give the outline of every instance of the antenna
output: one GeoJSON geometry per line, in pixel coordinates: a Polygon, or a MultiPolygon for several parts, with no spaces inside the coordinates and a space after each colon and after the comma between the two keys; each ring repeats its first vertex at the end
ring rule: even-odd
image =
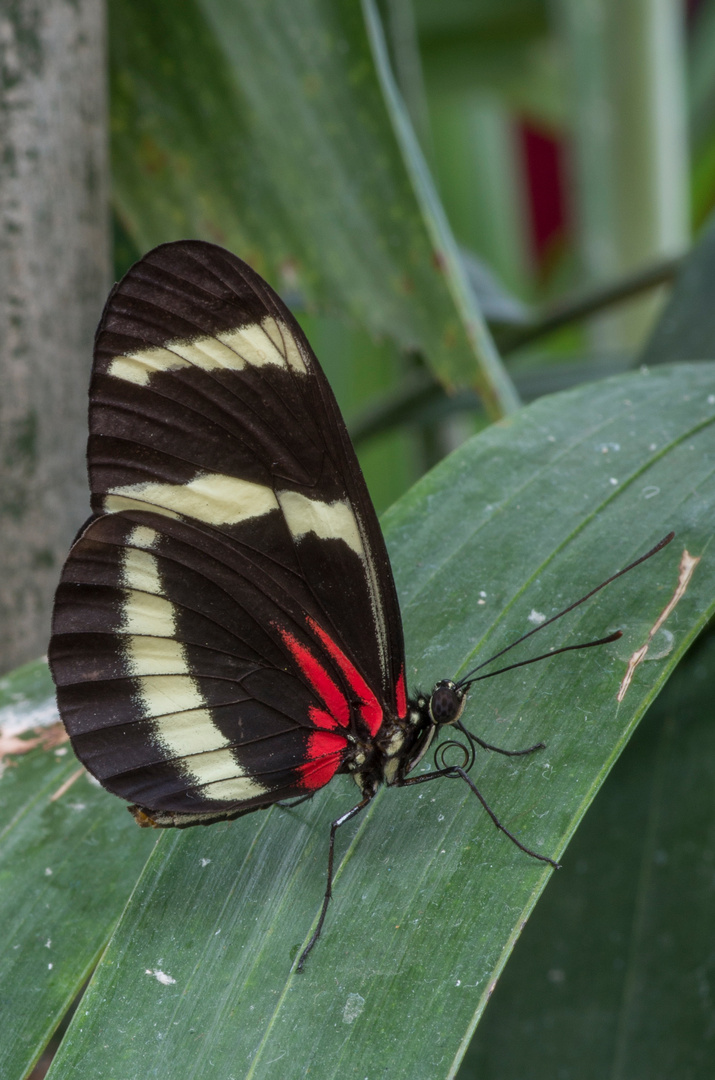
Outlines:
{"type": "Polygon", "coordinates": [[[514,663],[492,672],[470,679],[467,683],[461,682],[457,684],[458,688],[469,686],[474,682],[483,680],[529,664],[537,662],[568,651],[574,651],[607,644],[617,640],[623,636],[620,630],[604,638],[584,643],[560,647],[549,652],[520,662],[514,663]]]}
{"type": "Polygon", "coordinates": [[[602,589],[656,554],[673,540],[675,533],[672,531],[645,554],[598,585],[589,592],[538,626],[523,635],[488,659],[479,664],[454,685],[457,690],[468,687],[472,682],[499,674],[517,667],[556,655],[561,652],[591,647],[607,643],[621,637],[621,631],[600,640],[578,645],[566,646],[532,659],[508,666],[476,679],[472,678],[475,673],[538,632],[584,603],[602,589]]]}

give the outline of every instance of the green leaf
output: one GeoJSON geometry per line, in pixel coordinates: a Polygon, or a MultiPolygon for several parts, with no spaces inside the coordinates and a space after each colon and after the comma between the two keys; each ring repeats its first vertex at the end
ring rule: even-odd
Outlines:
{"type": "MultiPolygon", "coordinates": [[[[363,815],[339,834],[335,892],[322,937],[300,977],[289,970],[315,924],[324,884],[328,823],[355,802],[355,788],[340,777],[313,801],[289,812],[276,808],[234,823],[161,836],[48,1075],[54,1080],[77,1075],[127,1080],[137,1077],[337,1077],[435,1077],[452,1075],[513,945],[552,871],[521,853],[496,831],[463,784],[443,781],[411,791],[383,791],[363,815]]],[[[558,858],[641,715],[715,606],[715,573],[708,557],[715,499],[715,364],[703,364],[620,377],[539,402],[472,440],[421,481],[384,519],[406,624],[409,683],[428,687],[436,678],[464,672],[643,552],[672,527],[676,542],[545,633],[538,647],[519,649],[519,657],[623,628],[621,642],[513,672],[474,690],[464,719],[489,742],[517,749],[543,739],[549,749],[519,762],[483,754],[471,774],[506,825],[537,850],[558,858]],[[684,549],[701,559],[691,583],[659,632],[620,704],[615,699],[630,656],[643,645],[676,589],[684,549]]]]}
{"type": "Polygon", "coordinates": [[[678,275],[670,297],[646,344],[640,359],[641,363],[652,365],[684,360],[701,360],[711,357],[715,340],[715,311],[713,281],[715,273],[715,215],[712,215],[697,244],[684,263],[678,275]]]}
{"type": "Polygon", "coordinates": [[[517,399],[476,307],[441,206],[392,80],[381,31],[371,0],[365,0],[366,24],[357,3],[335,5],[331,0],[185,0],[179,20],[171,7],[156,0],[113,0],[110,9],[112,132],[115,203],[124,226],[140,249],[188,235],[217,240],[240,254],[281,290],[300,288],[323,311],[349,315],[374,334],[392,336],[402,347],[420,350],[444,381],[475,383],[493,415],[513,409],[517,399]]]}
{"type": "Polygon", "coordinates": [[[153,837],[142,836],[118,804],[89,779],[72,754],[57,715],[52,684],[46,664],[36,662],[0,680],[0,722],[3,768],[0,778],[0,925],[3,929],[0,947],[0,1022],[4,1036],[0,1042],[0,1076],[25,1077],[86,980],[114,926],[153,843],[153,837]]]}
{"type": "Polygon", "coordinates": [[[715,638],[712,634],[690,652],[652,708],[608,779],[568,853],[565,869],[555,880],[528,925],[459,1073],[460,1080],[519,1080],[526,1075],[535,1077],[576,1076],[581,1080],[600,1080],[605,1076],[635,1080],[682,1076],[695,1080],[708,1080],[712,1075],[712,1037],[715,1008],[709,988],[713,979],[712,916],[715,894],[712,863],[715,846],[715,728],[712,722],[712,703],[715,696],[715,638]]]}

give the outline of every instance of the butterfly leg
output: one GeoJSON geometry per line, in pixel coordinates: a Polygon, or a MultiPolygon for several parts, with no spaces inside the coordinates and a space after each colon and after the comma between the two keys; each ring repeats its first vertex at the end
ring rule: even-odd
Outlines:
{"type": "Polygon", "coordinates": [[[332,822],[330,832],[328,864],[327,883],[320,915],[316,928],[306,947],[301,954],[296,967],[296,971],[301,972],[306,959],[319,938],[332,894],[334,851],[335,838],[338,828],[346,823],[358,814],[367,806],[374,796],[374,791],[367,795],[356,805],[340,817],[332,822]]]}
{"type": "Polygon", "coordinates": [[[470,732],[469,737],[480,746],[484,749],[491,751],[496,752],[505,756],[523,756],[534,752],[546,748],[546,744],[541,742],[525,749],[519,750],[509,750],[489,744],[470,732]]]}
{"type": "Polygon", "coordinates": [[[398,786],[409,786],[432,780],[438,777],[459,777],[464,780],[477,797],[497,828],[501,831],[521,850],[528,855],[536,859],[547,863],[556,869],[561,869],[560,865],[550,858],[532,850],[520,842],[500,821],[465,770],[458,766],[451,766],[445,769],[422,774],[420,776],[404,779],[398,786]]]}
{"type": "Polygon", "coordinates": [[[467,736],[471,743],[475,743],[484,749],[491,751],[496,752],[505,756],[521,756],[529,754],[541,749],[545,749],[545,743],[541,742],[525,749],[521,750],[507,750],[493,745],[486,742],[465,728],[461,722],[457,722],[456,728],[467,736]]]}
{"type": "Polygon", "coordinates": [[[556,869],[560,869],[560,865],[550,858],[534,851],[523,844],[501,823],[471,779],[463,769],[459,767],[453,767],[453,774],[460,776],[467,784],[480,801],[482,805],[489,815],[497,828],[505,834],[521,850],[532,857],[549,864],[556,869]]]}

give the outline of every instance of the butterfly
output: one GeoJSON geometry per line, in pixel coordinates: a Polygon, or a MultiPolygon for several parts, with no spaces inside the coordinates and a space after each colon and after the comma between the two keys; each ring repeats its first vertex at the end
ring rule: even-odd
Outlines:
{"type": "Polygon", "coordinates": [[[368,805],[382,784],[403,787],[446,776],[465,779],[501,829],[526,852],[555,866],[553,859],[527,849],[497,820],[468,776],[476,745],[508,754],[530,754],[543,744],[519,752],[498,750],[469,733],[460,720],[472,678],[439,681],[430,695],[407,697],[402,622],[387,550],[356,456],[330,386],[299,325],[277,294],[247,264],[220,247],[197,240],[158,246],[131,268],[109,297],[97,332],[90,390],[88,461],[93,513],[73,543],[57,590],[49,655],[61,715],[78,758],[106,789],[128,801],[139,825],[180,828],[230,819],[280,803],[309,798],[338,774],[350,773],[358,787],[358,801],[331,825],[326,893],[315,932],[298,960],[299,969],[319,937],[331,894],[336,831],[368,805]],[[468,738],[461,761],[413,775],[440,728],[456,727],[468,738]]]}

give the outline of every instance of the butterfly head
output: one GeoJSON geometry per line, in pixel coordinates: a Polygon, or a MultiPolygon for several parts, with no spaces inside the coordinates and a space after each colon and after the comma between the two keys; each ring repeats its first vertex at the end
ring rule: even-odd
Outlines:
{"type": "Polygon", "coordinates": [[[433,689],[429,701],[429,715],[433,724],[438,727],[455,724],[460,720],[466,701],[467,688],[458,687],[452,680],[440,680],[433,689]]]}

